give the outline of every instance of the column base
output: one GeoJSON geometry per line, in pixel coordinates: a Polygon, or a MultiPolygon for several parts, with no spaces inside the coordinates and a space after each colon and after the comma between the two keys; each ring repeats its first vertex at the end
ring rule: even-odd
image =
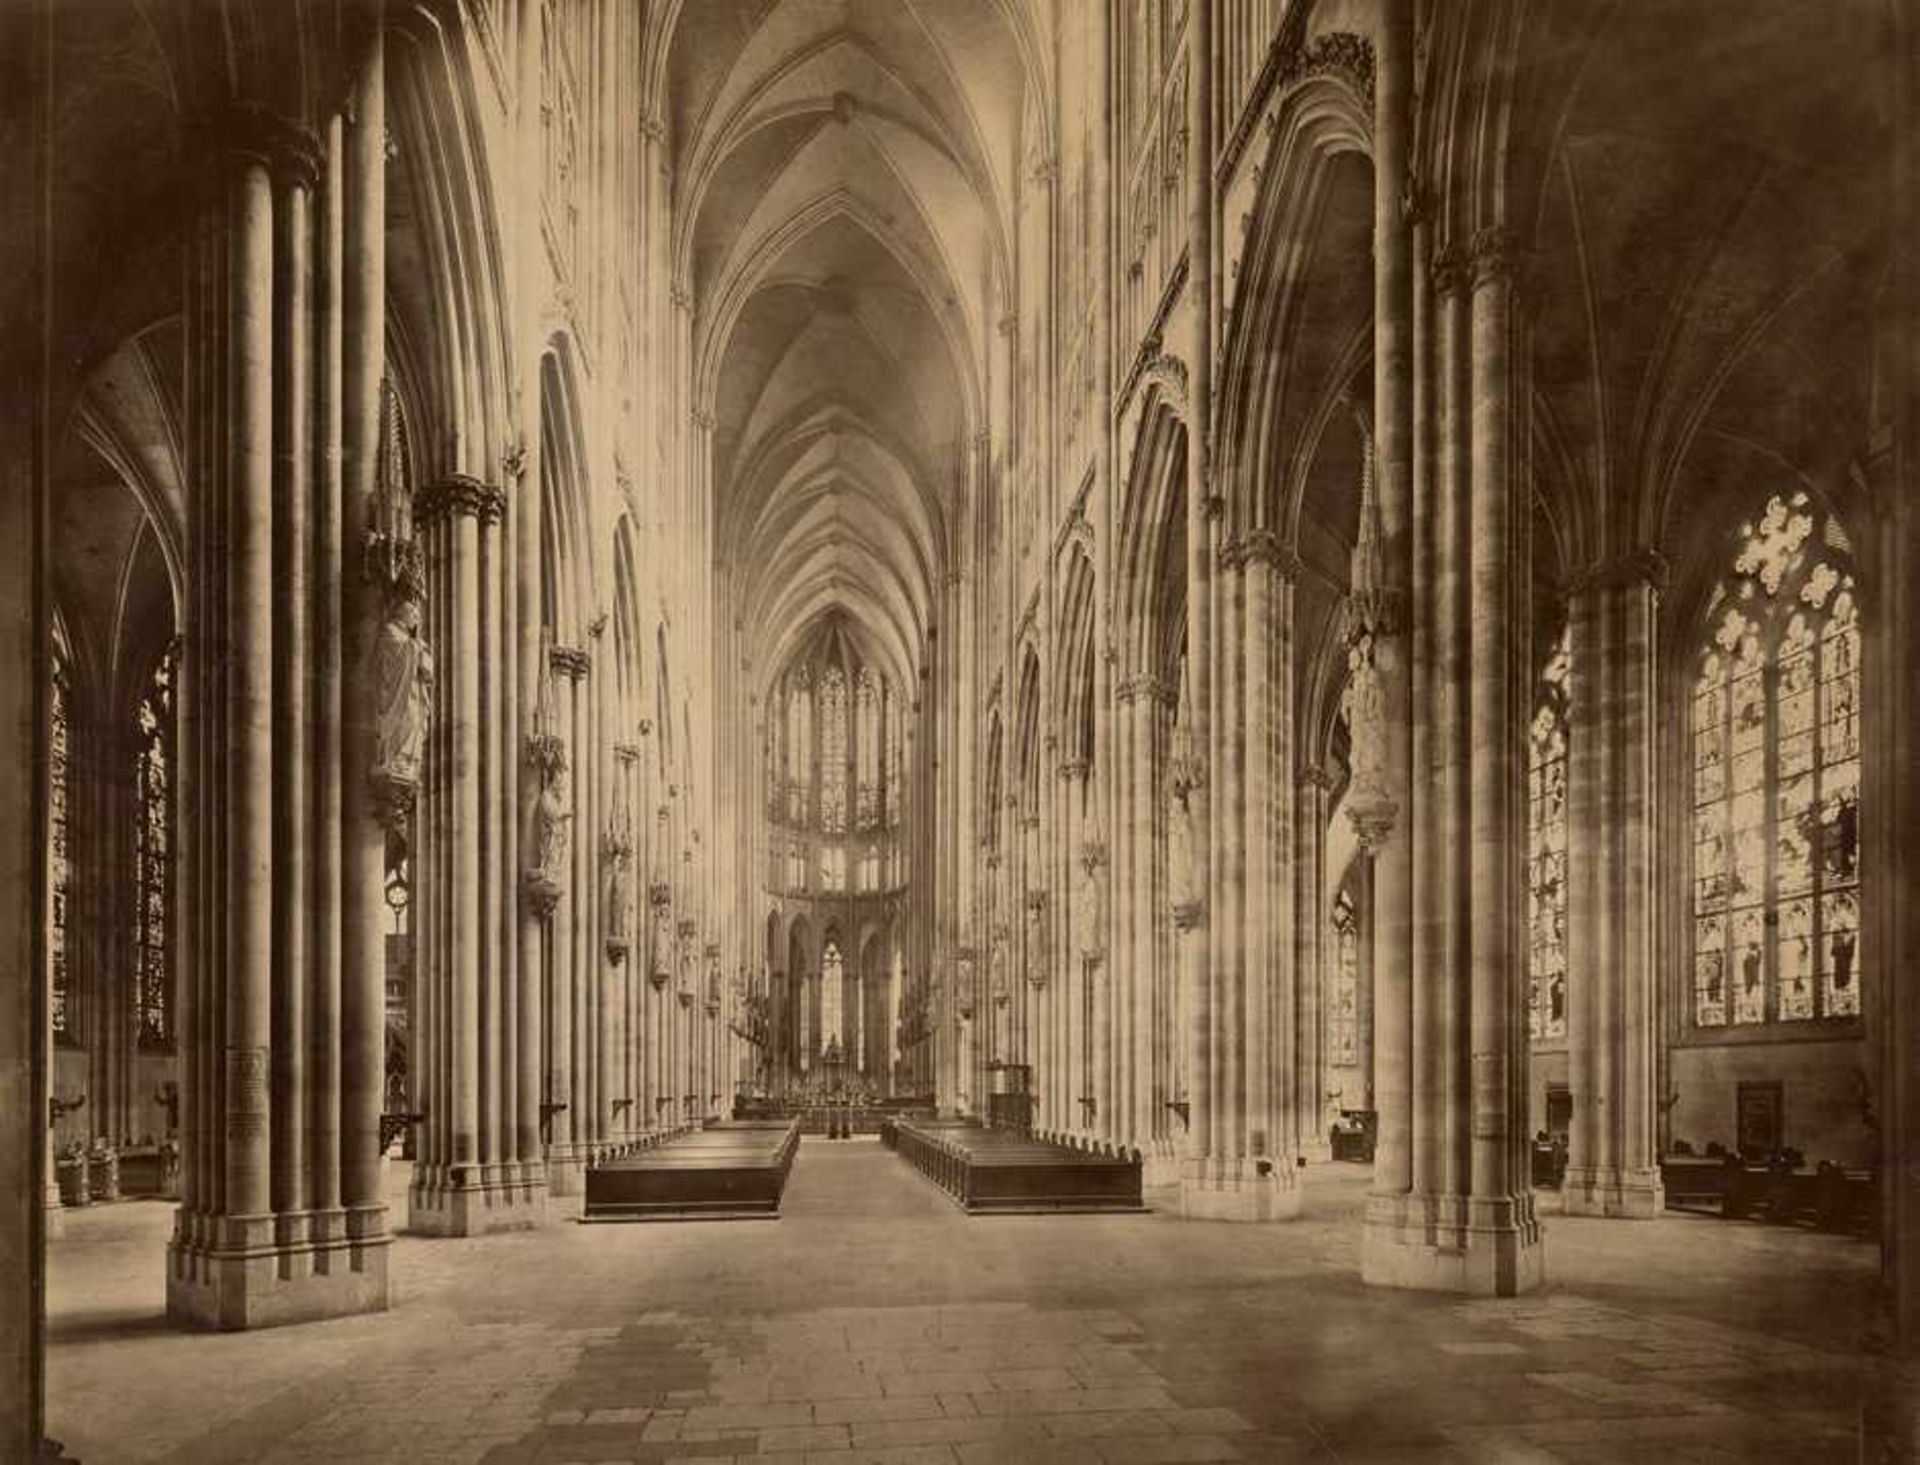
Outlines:
{"type": "Polygon", "coordinates": [[[391,1243],[383,1207],[368,1207],[343,1216],[283,1217],[177,1216],[175,1237],[169,1243],[167,1257],[167,1316],[176,1323],[201,1329],[247,1330],[385,1310],[389,1307],[388,1255],[391,1243]]]}
{"type": "Polygon", "coordinates": [[[1143,1184],[1153,1186],[1173,1186],[1178,1184],[1181,1176],[1181,1157],[1179,1141],[1162,1135],[1150,1140],[1143,1153],[1143,1184]]]}
{"type": "Polygon", "coordinates": [[[1370,1195],[1362,1235],[1362,1281],[1369,1285],[1499,1297],[1515,1296],[1538,1289],[1545,1281],[1544,1245],[1529,1195],[1473,1201],[1460,1196],[1370,1195]]]}
{"type": "Polygon", "coordinates": [[[583,1193],[585,1160],[572,1146],[549,1145],[547,1149],[545,1159],[548,1194],[555,1197],[569,1196],[583,1193]]]}
{"type": "Polygon", "coordinates": [[[1590,1216],[1629,1219],[1655,1219],[1664,1213],[1664,1188],[1658,1169],[1625,1169],[1614,1167],[1570,1167],[1565,1173],[1561,1190],[1564,1214],[1571,1216],[1590,1216]]]}
{"type": "Polygon", "coordinates": [[[528,1180],[520,1177],[520,1166],[443,1166],[418,1164],[408,1195],[408,1231],[419,1234],[444,1237],[460,1237],[533,1229],[547,1224],[547,1189],[544,1179],[528,1180]]]}
{"type": "Polygon", "coordinates": [[[1189,1219],[1244,1223],[1259,1223],[1296,1219],[1300,1212],[1302,1199],[1296,1167],[1277,1160],[1260,1159],[1207,1164],[1204,1173],[1184,1173],[1180,1179],[1180,1215],[1189,1219]]]}

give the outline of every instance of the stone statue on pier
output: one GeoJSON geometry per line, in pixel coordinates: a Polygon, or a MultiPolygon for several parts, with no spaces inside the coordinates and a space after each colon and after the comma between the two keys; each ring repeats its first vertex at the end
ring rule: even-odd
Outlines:
{"type": "Polygon", "coordinates": [[[1040,891],[1029,892],[1026,903],[1024,928],[1026,971],[1029,984],[1037,989],[1045,985],[1047,974],[1047,931],[1045,919],[1045,897],[1040,891]]]}
{"type": "Polygon", "coordinates": [[[605,947],[609,960],[616,964],[624,961],[630,947],[633,922],[634,893],[632,867],[632,846],[623,833],[615,832],[608,835],[603,851],[605,871],[603,896],[605,904],[605,947]]]}
{"type": "Polygon", "coordinates": [[[665,899],[657,898],[653,901],[649,961],[649,976],[656,987],[661,987],[672,977],[674,964],[674,946],[673,923],[670,905],[665,899]]]}
{"type": "Polygon", "coordinates": [[[532,810],[528,847],[527,888],[537,910],[541,915],[550,914],[564,888],[573,813],[566,795],[566,770],[562,763],[548,773],[532,810]]]}
{"type": "Polygon", "coordinates": [[[1177,921],[1187,925],[1197,918],[1205,897],[1204,851],[1200,848],[1197,835],[1192,789],[1177,779],[1173,784],[1169,805],[1168,847],[1169,851],[1169,876],[1172,904],[1177,921]]]}
{"type": "Polygon", "coordinates": [[[375,777],[378,782],[410,788],[417,786],[435,676],[435,664],[430,648],[420,634],[421,610],[419,603],[410,597],[390,596],[377,647],[376,664],[378,726],[375,777]]]}
{"type": "Polygon", "coordinates": [[[1082,955],[1089,959],[1097,959],[1104,953],[1104,934],[1101,921],[1101,884],[1100,873],[1105,860],[1089,848],[1076,862],[1079,872],[1075,888],[1073,919],[1074,932],[1082,955]]]}

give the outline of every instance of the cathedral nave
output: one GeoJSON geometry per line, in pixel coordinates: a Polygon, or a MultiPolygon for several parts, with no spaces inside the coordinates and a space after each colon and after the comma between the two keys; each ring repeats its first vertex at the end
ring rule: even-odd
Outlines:
{"type": "Polygon", "coordinates": [[[0,718],[18,774],[0,804],[11,995],[0,1035],[9,1296],[1,1453],[24,1459],[1342,1459],[1899,1458],[1920,1453],[1920,1019],[1915,871],[1920,723],[1920,21],[1910,0],[1526,5],[1502,0],[20,0],[0,8],[0,261],[0,718]]]}

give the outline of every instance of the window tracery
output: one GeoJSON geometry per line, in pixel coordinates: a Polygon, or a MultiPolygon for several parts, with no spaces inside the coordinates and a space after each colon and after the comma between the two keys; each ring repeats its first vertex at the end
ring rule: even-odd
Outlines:
{"type": "Polygon", "coordinates": [[[69,1007],[70,986],[69,949],[69,903],[71,891],[68,814],[70,790],[71,729],[71,667],[62,644],[56,639],[50,705],[48,817],[48,871],[49,891],[48,974],[51,1027],[56,1043],[74,1040],[69,1007]]]}
{"type": "Polygon", "coordinates": [[[1859,1015],[1860,851],[1860,650],[1857,599],[1843,535],[1802,493],[1773,497],[1758,520],[1742,526],[1740,549],[1708,615],[1692,700],[1693,838],[1693,1023],[1698,1028],[1742,1027],[1859,1015]]]}
{"type": "Polygon", "coordinates": [[[1567,1036],[1567,924],[1569,637],[1564,629],[1543,673],[1529,739],[1528,785],[1529,1033],[1534,1042],[1554,1043],[1567,1036]]]}
{"type": "Polygon", "coordinates": [[[1329,997],[1328,1038],[1328,1061],[1332,1066],[1349,1067],[1357,1065],[1358,945],[1357,914],[1354,900],[1349,890],[1344,888],[1336,895],[1333,918],[1335,943],[1333,975],[1329,997]]]}
{"type": "Polygon", "coordinates": [[[856,745],[857,749],[856,824],[861,831],[874,828],[878,821],[880,785],[880,744],[879,701],[874,674],[870,667],[862,667],[857,677],[855,703],[856,745]]]}
{"type": "Polygon", "coordinates": [[[820,823],[823,833],[844,834],[847,828],[847,688],[845,674],[837,667],[830,667],[821,677],[821,744],[820,823]]]}
{"type": "Polygon", "coordinates": [[[810,672],[804,667],[797,672],[788,694],[788,817],[796,825],[806,819],[812,757],[812,694],[810,672]]]}
{"type": "Polygon", "coordinates": [[[886,792],[887,822],[889,828],[899,828],[905,797],[905,789],[903,775],[903,734],[896,700],[889,691],[887,698],[887,715],[888,767],[886,792]]]}
{"type": "Polygon", "coordinates": [[[844,1049],[843,1034],[843,994],[844,962],[837,942],[830,937],[822,954],[821,1026],[820,1037],[822,1052],[838,1044],[844,1049]]]}
{"type": "Polygon", "coordinates": [[[136,902],[134,938],[135,967],[134,996],[138,1041],[144,1047],[162,1047],[172,1044],[172,996],[169,959],[169,922],[172,876],[172,769],[176,648],[171,647],[158,658],[135,714],[136,756],[134,883],[136,902]]]}

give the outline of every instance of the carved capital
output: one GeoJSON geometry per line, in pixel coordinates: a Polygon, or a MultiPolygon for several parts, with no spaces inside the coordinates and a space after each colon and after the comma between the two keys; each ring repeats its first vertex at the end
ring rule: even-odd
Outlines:
{"type": "Polygon", "coordinates": [[[1177,703],[1177,691],[1166,680],[1150,673],[1142,673],[1126,679],[1119,684],[1114,694],[1121,703],[1130,704],[1140,700],[1156,701],[1170,708],[1177,703]]]}
{"type": "Polygon", "coordinates": [[[1302,567],[1302,561],[1293,546],[1283,540],[1277,532],[1265,525],[1249,531],[1240,543],[1240,559],[1243,564],[1265,564],[1271,567],[1284,579],[1291,580],[1296,579],[1302,567]]]}
{"type": "Polygon", "coordinates": [[[1349,30],[1324,33],[1302,43],[1297,42],[1281,67],[1281,84],[1285,86],[1311,77],[1332,74],[1343,76],[1371,107],[1375,99],[1373,46],[1366,37],[1349,30]]]}
{"type": "Polygon", "coordinates": [[[585,678],[591,670],[592,655],[584,648],[555,645],[549,649],[549,664],[554,673],[577,681],[585,678]]]}
{"type": "Polygon", "coordinates": [[[1467,264],[1463,252],[1449,243],[1438,248],[1433,253],[1429,267],[1432,284],[1437,295],[1444,297],[1462,293],[1467,283],[1467,264]]]}
{"type": "Polygon", "coordinates": [[[323,152],[314,131],[266,107],[250,102],[235,102],[203,116],[201,126],[206,138],[200,155],[255,160],[265,165],[282,179],[311,189],[318,183],[323,152]]]}
{"type": "Polygon", "coordinates": [[[617,761],[625,765],[631,765],[638,762],[642,756],[642,750],[638,744],[623,742],[616,742],[613,746],[613,755],[617,761]]]}
{"type": "Polygon", "coordinates": [[[1469,243],[1467,252],[1474,289],[1495,283],[1512,283],[1521,263],[1522,253],[1512,233],[1504,227],[1495,226],[1477,230],[1469,243]]]}
{"type": "Polygon", "coordinates": [[[1085,780],[1089,770],[1089,763],[1083,759],[1069,759],[1061,762],[1058,767],[1058,776],[1064,780],[1072,781],[1085,780]]]}
{"type": "Polygon", "coordinates": [[[1399,809],[1398,803],[1382,791],[1369,794],[1360,791],[1349,797],[1345,811],[1363,850],[1370,855],[1376,854],[1383,848],[1396,826],[1399,809]]]}
{"type": "Polygon", "coordinates": [[[456,517],[473,518],[484,524],[496,524],[502,520],[507,502],[504,489],[468,475],[455,473],[424,486],[414,494],[413,509],[416,522],[425,527],[456,517]]]}

